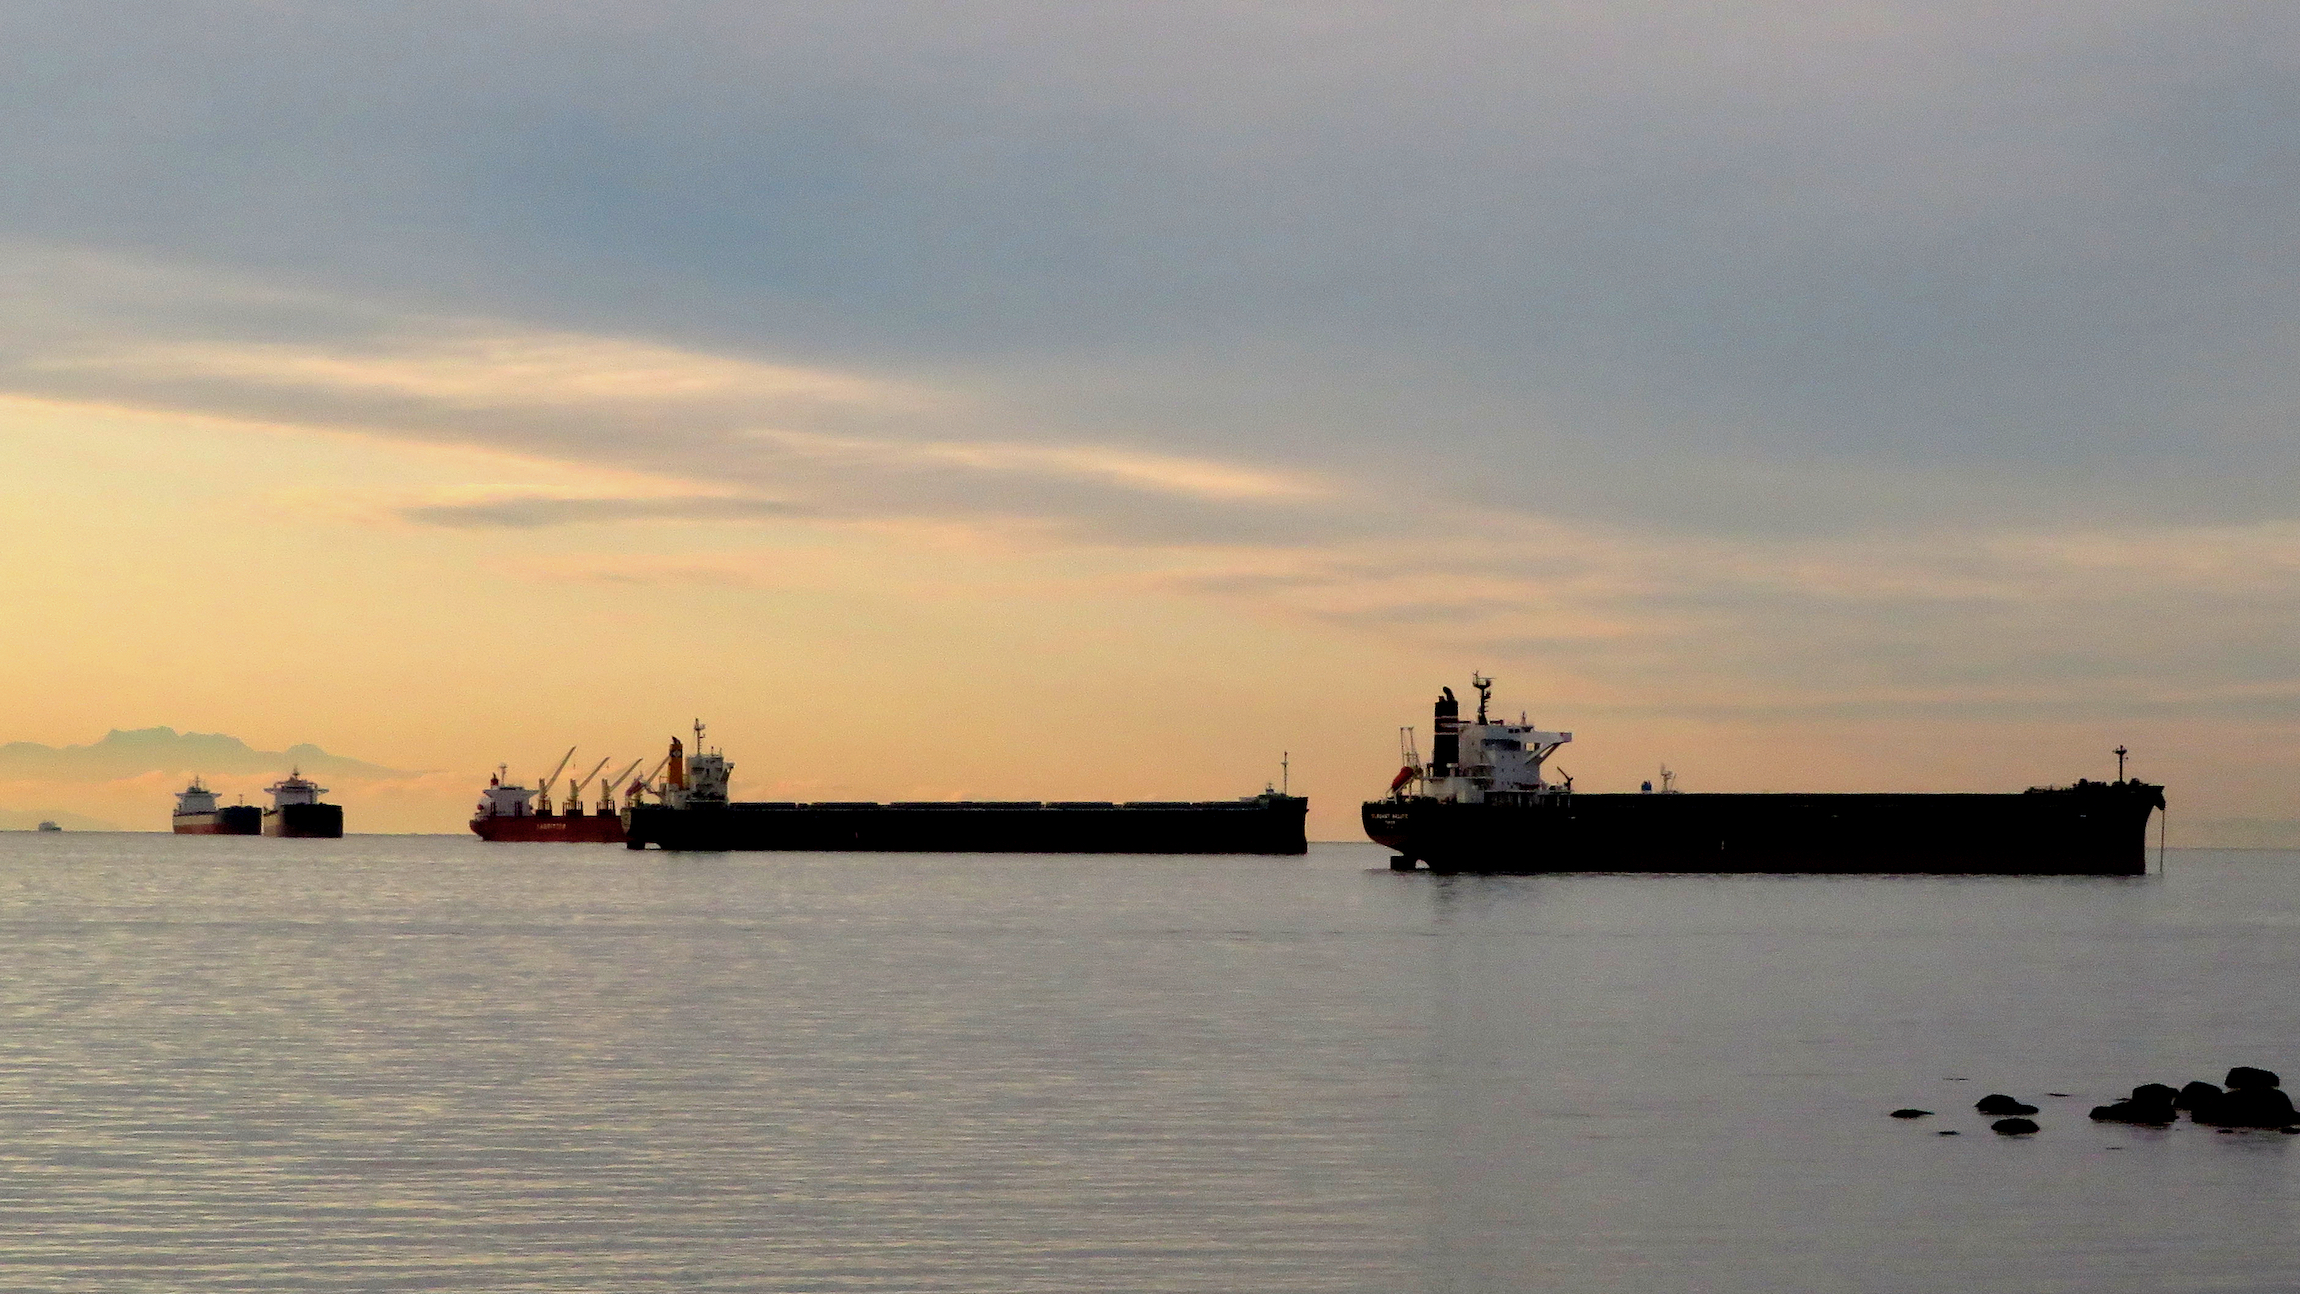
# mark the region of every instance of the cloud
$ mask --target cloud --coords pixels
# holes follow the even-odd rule
[[[1757,3],[1708,9],[1623,1],[1429,12],[1426,6],[679,6],[497,6],[460,16],[450,43],[424,8],[152,3],[129,30],[35,9],[7,18],[21,128],[0,139],[0,165],[45,180],[0,193],[0,388],[30,398],[485,452],[559,482],[488,470],[442,492],[342,481],[344,506],[432,529],[712,524],[710,553],[589,564],[594,579],[715,583],[733,597],[798,578],[733,527],[998,554],[1044,578],[1206,601],[1397,651],[1498,663],[1603,705],[1753,713],[2171,706],[2279,725],[2290,707],[2296,549],[2300,174],[2290,133],[2300,21],[2270,5]]]
[[[2070,533],[1930,535],[1918,542],[1686,537],[1470,512],[1456,537],[1426,540],[1408,551],[1348,543],[1315,550],[1208,550],[1141,577],[1144,586],[1349,628],[1393,645],[1510,667],[1588,705],[1672,709],[1680,713],[1850,713],[1897,707],[1943,711],[2185,706],[2300,718],[2300,674],[2284,641],[2300,606],[2300,528],[2280,523],[2247,528],[2130,527]]]
[[[750,521],[779,519],[801,514],[804,510],[779,501],[715,496],[637,497],[569,497],[529,495],[501,497],[467,502],[406,505],[395,510],[398,517],[422,525],[464,529],[501,528],[522,529],[641,520],[672,521]]]
[[[1316,525],[1345,492],[1333,478],[1296,467],[1089,440],[1020,425],[1020,414],[961,384],[703,352],[626,339],[518,329],[502,321],[424,317],[212,273],[194,274],[71,250],[12,248],[18,325],[0,339],[0,382],[24,397],[465,448],[577,470],[613,483],[610,489],[467,487],[456,496],[380,505],[403,520],[438,527],[525,527],[627,521],[762,520],[805,515],[856,522],[969,518],[1008,529],[1042,527],[1121,543],[1235,539]],[[236,341],[188,337],[213,318],[231,319]]]
[[[934,469],[953,468],[991,474],[1062,477],[1103,483],[1152,494],[1176,495],[1212,501],[1319,499],[1336,494],[1335,488],[1304,473],[1255,468],[1238,464],[1098,446],[1046,445],[990,441],[877,442],[782,431],[756,433],[759,438],[801,457],[879,467],[923,466]]]
[[[1518,510],[1710,533],[1857,533],[1873,524],[2074,524],[2113,510],[2235,525],[2284,516],[2300,460],[2289,426],[2297,173],[2284,132],[2298,32],[2278,6],[2239,3],[2204,12],[2144,3],[1751,3],[1712,12],[1618,0],[1429,15],[1398,4],[1300,10],[1213,2],[1052,12],[1034,4],[853,9],[696,3],[668,18],[601,7],[497,6],[441,45],[426,10],[215,3],[149,4],[135,31],[92,28],[57,8],[12,15],[8,34],[27,125],[0,142],[0,164],[49,180],[0,196],[0,232],[315,287],[404,317],[521,320],[521,329],[391,358],[296,348],[315,325],[286,301],[225,315],[222,331],[142,356],[156,385],[303,380],[426,405],[612,406],[640,387],[811,410],[786,430],[871,437],[874,403],[904,380],[981,406],[894,439],[1047,443],[1280,469],[1297,462]],[[743,355],[798,377],[777,390]]]

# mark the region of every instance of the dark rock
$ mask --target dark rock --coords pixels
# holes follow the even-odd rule
[[[2193,1110],[2218,1100],[2224,1094],[2218,1086],[2200,1081],[2192,1081],[2183,1086],[2179,1091],[2174,1102],[2176,1109]]]
[[[2002,1094],[1989,1094],[1976,1103],[1975,1108],[1977,1112],[1988,1115],[2029,1115],[2037,1112],[2037,1107],[2025,1104],[2008,1095]]]
[[[2036,1133],[2040,1130],[2038,1125],[2029,1119],[2016,1117],[1997,1120],[1991,1126],[1991,1130],[2001,1135],[2024,1135]]]
[[[2167,1102],[2144,1102],[2137,1100],[2125,1100],[2106,1106],[2092,1108],[2090,1118],[2095,1121],[2154,1126],[2165,1126],[2177,1121],[2177,1111]]]
[[[2300,1112],[2296,1112],[2289,1096],[2276,1087],[2250,1087],[2227,1092],[2215,1100],[2192,1110],[2192,1117],[2196,1123],[2225,1128],[2281,1128],[2300,1120]]]
[[[2268,1089],[2280,1087],[2280,1078],[2274,1072],[2252,1067],[2241,1066],[2230,1069],[2224,1080],[2224,1085],[2232,1091],[2239,1090]]]
[[[1911,1108],[1902,1108],[1891,1112],[1890,1117],[1898,1119],[1913,1119],[1930,1116],[1933,1111]]]
[[[2129,1099],[2093,1109],[2089,1116],[2095,1121],[2158,1126],[2168,1125],[2177,1120],[2176,1102],[2179,1091],[2165,1084],[2150,1083],[2137,1086]]]

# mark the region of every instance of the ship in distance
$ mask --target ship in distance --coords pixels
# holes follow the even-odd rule
[[[2118,747],[2118,778],[2000,793],[1681,793],[1669,783],[1632,793],[1577,793],[1570,777],[1548,778],[1544,765],[1574,734],[1489,717],[1491,679],[1472,676],[1479,697],[1475,718],[1465,722],[1450,687],[1436,701],[1430,759],[1422,763],[1404,729],[1404,762],[1386,796],[1361,806],[1366,835],[1394,851],[1392,868],[1474,873],[1611,872],[2053,875],[2140,875],[2146,870],[2147,828],[2152,812],[2165,808],[2164,787],[2124,777],[2125,749]]]
[[[568,779],[563,811],[555,811],[554,792],[560,776],[574,756],[575,747],[570,747],[553,771],[534,788],[509,781],[508,766],[500,766],[483,792],[469,826],[485,842],[548,843],[622,843],[625,839],[624,824],[615,800],[615,787],[634,771],[640,761],[635,759],[619,773],[599,780],[599,800],[586,813],[583,792],[610,760],[603,757],[584,776]]]
[[[662,780],[648,789],[655,802],[634,797],[625,804],[626,845],[630,849],[933,852],[1196,854],[1304,854],[1307,800],[1275,787],[1237,800],[1169,802],[740,802],[729,800],[730,764],[722,752],[703,748],[704,725],[697,722],[692,756],[675,737],[661,766]]]
[[[273,804],[262,811],[261,833],[269,837],[334,839],[343,836],[343,812],[340,806],[321,802],[318,797],[328,790],[301,776],[299,767],[288,777],[267,788]]]
[[[172,816],[173,834],[218,835],[259,835],[263,828],[263,812],[259,807],[245,804],[220,805],[215,794],[196,775],[184,790],[177,793],[177,803]]]

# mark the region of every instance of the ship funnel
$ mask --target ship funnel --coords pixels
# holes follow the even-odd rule
[[[665,781],[666,788],[683,790],[686,786],[685,767],[682,742],[674,736],[670,743]]]
[[[1434,730],[1431,763],[1431,777],[1450,776],[1459,754],[1459,704],[1450,688],[1441,688],[1442,695],[1434,705]]]

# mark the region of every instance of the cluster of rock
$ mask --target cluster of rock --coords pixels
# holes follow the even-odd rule
[[[2023,1135],[2038,1132],[2040,1126],[2024,1116],[2037,1114],[2038,1108],[2004,1094],[1991,1094],[1976,1102],[1975,1110],[1984,1115],[2016,1117],[1999,1117],[1991,1126],[1991,1130],[2003,1135]]]
[[[2273,1071],[2241,1065],[2227,1072],[2222,1087],[2199,1081],[2177,1088],[2159,1082],[2140,1085],[2124,1100],[2090,1110],[2093,1121],[2160,1127],[2172,1125],[2185,1110],[2194,1123],[2226,1129],[2267,1127],[2300,1134],[2300,1114]],[[2027,1117],[2039,1109],[2003,1093],[1992,1093],[1974,1104],[1976,1112],[1997,1118],[1990,1130],[2007,1136],[2037,1133],[2040,1126]],[[1927,1118],[1933,1111],[1905,1107],[1890,1112],[1895,1119]]]
[[[2222,1087],[2195,1080],[2178,1089],[2155,1082],[2134,1089],[2131,1098],[2091,1110],[2090,1117],[2095,1121],[2166,1127],[2184,1110],[2196,1124],[2226,1128],[2292,1128],[2300,1123],[2300,1117],[2289,1096],[2280,1089],[2280,1077],[2272,1071],[2241,1065],[2228,1071]]]

